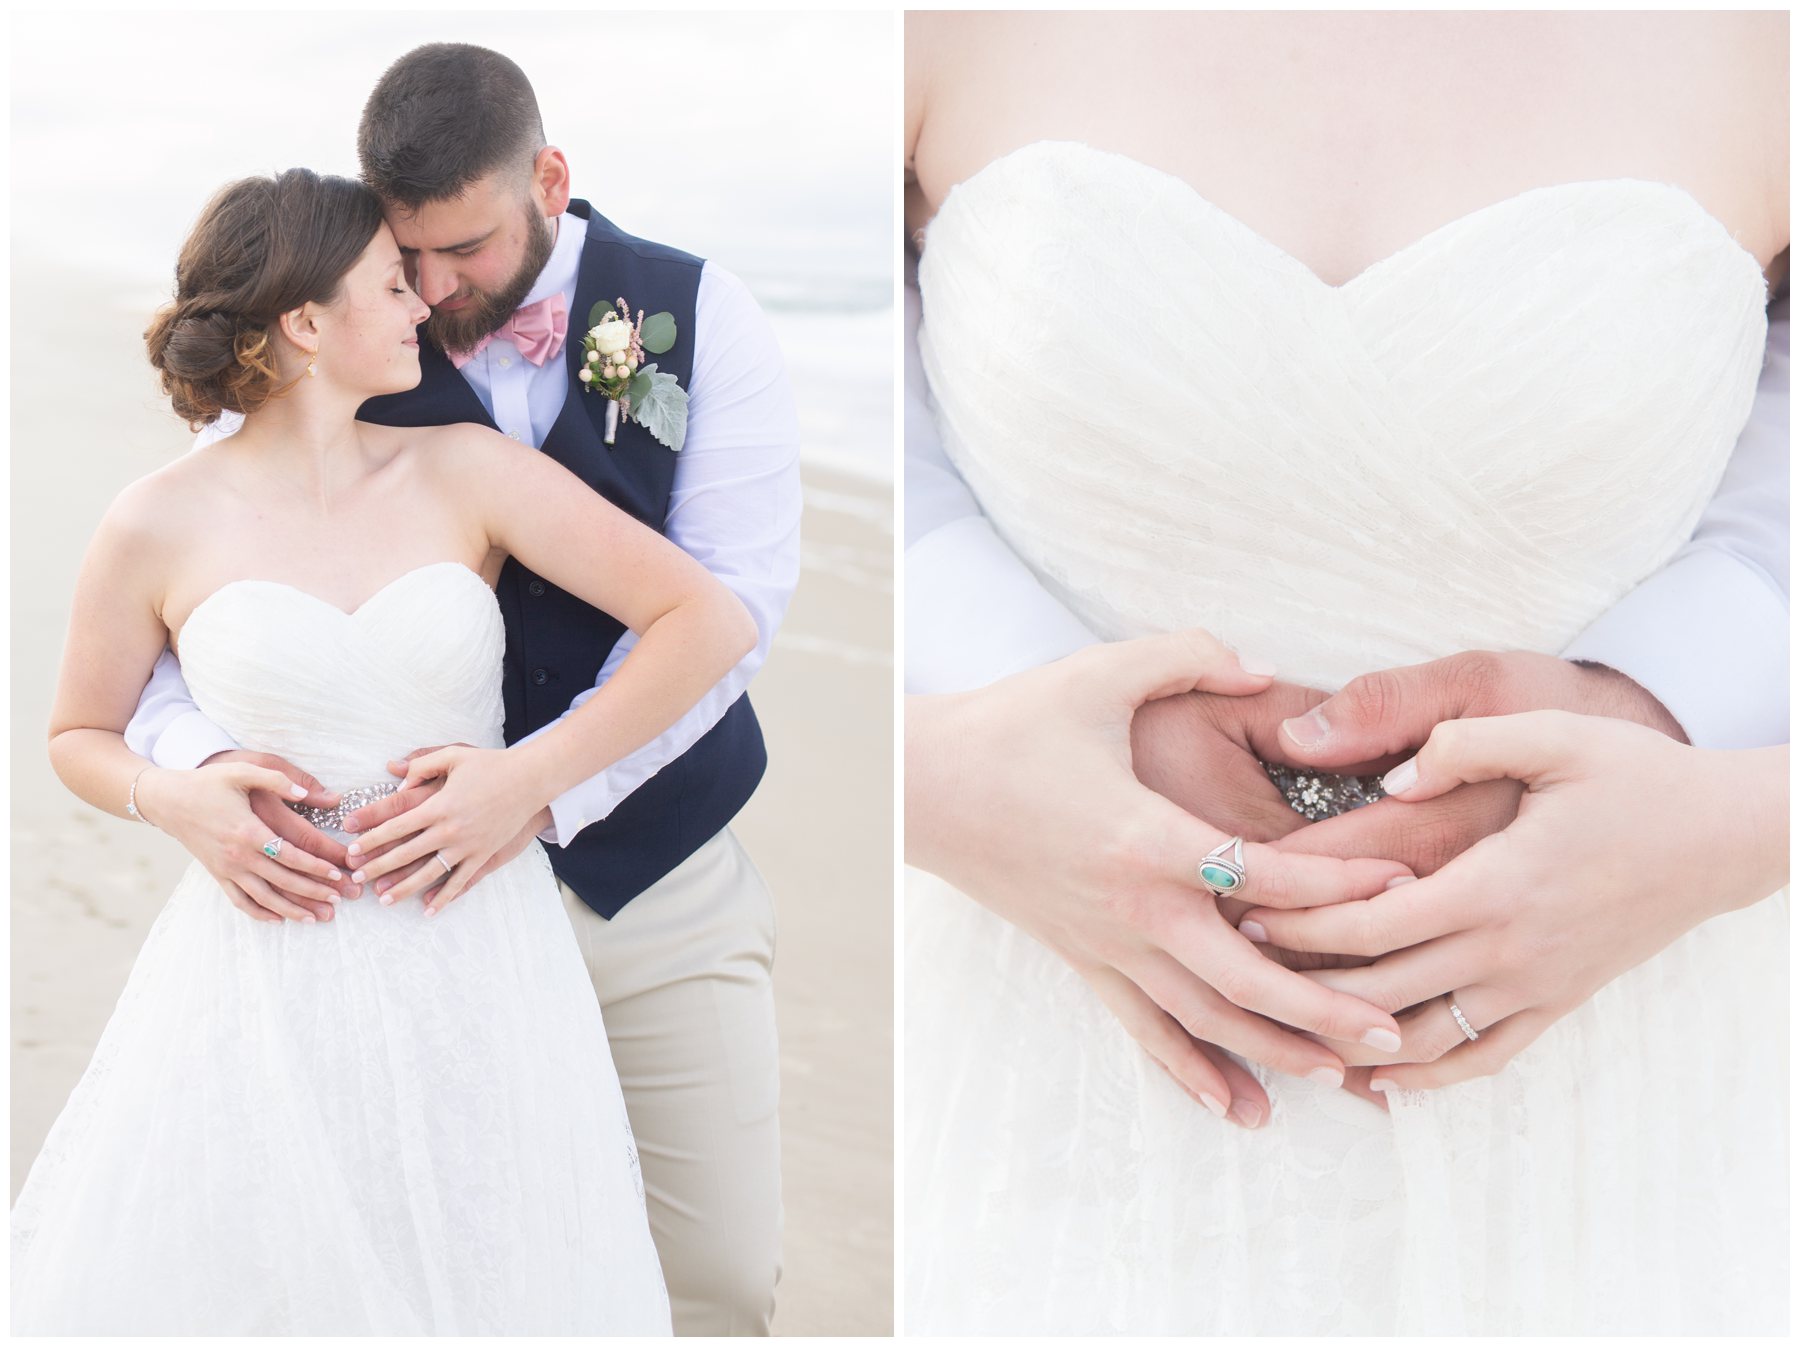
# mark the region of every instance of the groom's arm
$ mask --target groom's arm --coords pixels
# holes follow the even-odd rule
[[[182,770],[196,768],[216,753],[236,750],[237,742],[203,715],[194,704],[174,653],[165,646],[123,735],[128,749],[164,768]]]
[[[567,845],[582,828],[607,816],[628,795],[687,750],[717,724],[762,667],[798,579],[801,505],[799,433],[792,395],[773,328],[741,280],[708,261],[702,273],[695,311],[695,363],[690,381],[688,434],[676,461],[664,535],[700,561],[744,603],[757,627],[756,647],[667,732],[550,803],[552,826],[540,835],[545,841]],[[574,698],[572,712],[604,685],[635,646],[637,637],[628,632],[614,647],[592,687]]]
[[[1691,539],[1664,569],[1651,576],[1582,633],[1564,657],[1605,665],[1628,676],[1660,701],[1694,745],[1711,748],[1756,748],[1788,742],[1789,484],[1789,325],[1785,298],[1771,315],[1766,358],[1755,402],[1720,486]]]
[[[1048,592],[995,530],[943,449],[919,351],[920,297],[909,253],[905,291],[905,572],[906,690],[914,694],[967,691],[1060,658],[1099,640],[1070,610]]]

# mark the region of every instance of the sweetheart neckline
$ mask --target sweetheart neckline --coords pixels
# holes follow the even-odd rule
[[[189,628],[198,614],[228,590],[242,586],[260,586],[276,588],[295,594],[348,620],[354,620],[372,604],[404,581],[423,572],[443,567],[453,567],[473,577],[497,604],[497,595],[481,575],[465,563],[452,560],[441,560],[415,566],[387,581],[353,608],[347,610],[326,599],[287,582],[257,578],[238,578],[227,581],[205,596],[190,611],[179,632],[170,634],[170,649],[179,657],[179,639]]]
[[[1037,140],[1017,147],[993,159],[949,189],[933,218],[923,228],[925,244],[959,191],[981,180],[993,170],[1030,153],[1053,149],[1075,149],[1092,156],[1119,161],[1135,170],[1176,188],[1199,205],[1303,275],[1304,279],[1319,289],[1345,297],[1369,277],[1460,228],[1534,196],[1573,189],[1620,185],[1651,188],[1675,194],[1717,230],[1729,246],[1753,267],[1766,296],[1767,282],[1762,263],[1690,192],[1676,184],[1629,177],[1582,179],[1530,188],[1479,207],[1435,227],[1395,251],[1376,260],[1336,286],[1325,281],[1313,268],[1201,193],[1199,189],[1184,178],[1129,155],[1070,140]]]

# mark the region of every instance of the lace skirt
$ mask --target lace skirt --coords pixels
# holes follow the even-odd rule
[[[13,1330],[22,1333],[299,1334],[668,1333],[668,1302],[647,1222],[637,1161],[597,1002],[542,848],[534,846],[427,922],[416,900],[385,909],[372,896],[342,904],[330,924],[256,923],[234,909],[200,866],[190,869],[153,926],[90,1064],[47,1138],[12,1214]]]
[[[1022,933],[931,876],[908,872],[906,913],[906,1330],[917,1333],[1364,1334],[1784,1333],[1787,1326],[1787,894],[1702,925],[1568,1015],[1494,1078],[1392,1097],[1389,1115],[1348,1093],[1252,1068],[1270,1093],[1273,1116],[1254,1132],[1214,1119],[1164,1075],[1067,966]]]

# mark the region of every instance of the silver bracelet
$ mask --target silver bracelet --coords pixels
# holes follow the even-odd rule
[[[138,809],[135,802],[135,795],[138,783],[144,773],[153,769],[148,765],[138,773],[132,781],[128,795],[127,812],[132,819],[154,826]]]

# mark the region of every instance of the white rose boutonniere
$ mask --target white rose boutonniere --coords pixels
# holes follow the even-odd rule
[[[597,392],[610,399],[606,415],[605,443],[613,445],[621,413],[644,427],[651,435],[673,451],[679,451],[685,438],[688,398],[675,376],[660,372],[654,363],[643,364],[644,354],[660,355],[673,348],[677,331],[672,314],[663,311],[646,317],[641,311],[633,323],[627,302],[621,297],[612,305],[596,304],[590,314],[578,377],[585,392]]]

